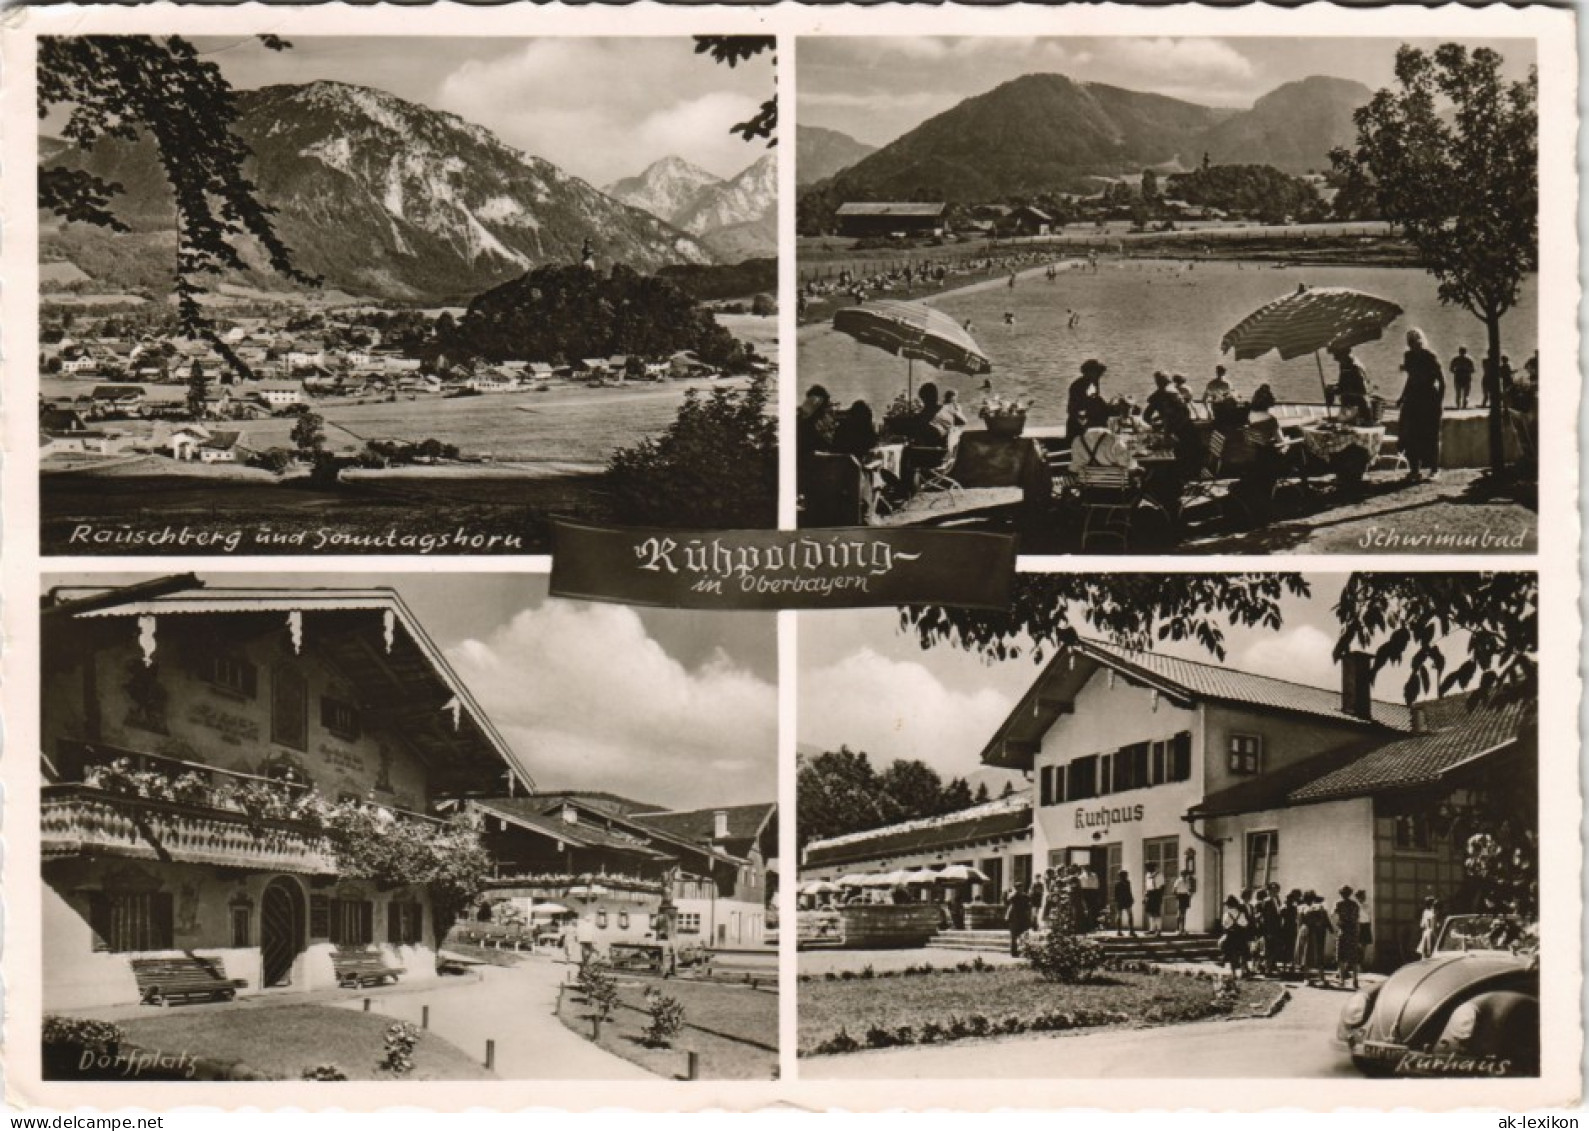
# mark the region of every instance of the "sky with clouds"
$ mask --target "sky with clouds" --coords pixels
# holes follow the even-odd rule
[[[902,631],[898,614],[892,610],[835,613],[801,614],[798,627],[796,742],[801,750],[832,750],[842,744],[869,754],[875,766],[900,758],[923,760],[945,777],[983,775],[979,758],[982,748],[1040,671],[1027,648],[1019,658],[993,663],[948,644],[923,649],[914,634]],[[1309,598],[1282,598],[1283,627],[1279,630],[1226,627],[1227,667],[1329,688],[1338,687],[1339,671],[1331,656],[1339,625],[1332,610],[1348,574],[1312,574]],[[1397,699],[1407,672],[1395,666],[1382,673],[1376,684],[1378,698]],[[1157,650],[1195,661],[1220,663],[1194,643],[1163,643]]]
[[[511,146],[544,158],[599,187],[637,173],[659,158],[675,154],[718,176],[732,176],[765,154],[762,142],[748,143],[729,129],[750,118],[773,89],[774,67],[766,55],[728,67],[695,52],[692,38],[589,38],[300,37],[285,52],[272,52],[250,37],[195,39],[196,46],[240,89],[329,79],[373,87],[484,126]]]
[[[802,39],[797,50],[798,117],[801,124],[834,128],[868,144],[882,146],[957,103],[1028,73],[1061,73],[1075,79],[1155,93],[1205,105],[1244,109],[1280,84],[1315,74],[1354,79],[1376,89],[1391,85],[1398,39],[1113,37],[1109,38],[892,37],[834,38]],[[1493,41],[1505,60],[1508,76],[1522,78],[1534,59],[1531,41]],[[1432,49],[1436,41],[1413,41],[1413,45]]]
[[[543,790],[576,789],[604,790],[669,807],[692,808],[776,800],[777,668],[775,619],[772,614],[707,614],[548,599],[545,575],[480,573],[452,574],[323,573],[257,574],[201,573],[209,588],[248,586],[391,587],[397,591]],[[125,584],[146,577],[102,574],[47,575],[44,584]]]

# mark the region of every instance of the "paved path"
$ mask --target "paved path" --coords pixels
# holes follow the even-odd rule
[[[654,1076],[635,1065],[609,1053],[566,1028],[555,1015],[558,987],[570,968],[561,962],[536,956],[511,967],[478,966],[479,981],[446,978],[411,993],[388,993],[372,996],[372,1012],[419,1024],[422,1006],[430,1005],[430,1029],[469,1055],[483,1060],[486,1039],[496,1042],[495,1072],[501,1078],[515,1080],[657,1080]],[[362,1009],[362,999],[336,1002],[340,1008]]]
[[[1308,1078],[1356,1076],[1347,1055],[1333,1045],[1336,1020],[1349,995],[1339,991],[1292,987],[1292,998],[1275,1017],[1261,1020],[1198,1023],[1152,1029],[1114,1029],[1101,1032],[1044,1035],[801,1059],[798,1070],[801,1079],[1136,1078],[1218,1078],[1233,1077]]]

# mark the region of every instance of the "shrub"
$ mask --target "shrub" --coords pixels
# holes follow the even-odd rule
[[[387,1028],[384,1035],[385,1051],[382,1059],[377,1066],[378,1070],[388,1072],[394,1075],[405,1075],[413,1070],[413,1053],[421,1035],[420,1028],[408,1022],[396,1022]]]
[[[1058,930],[1037,931],[1023,935],[1019,945],[1020,954],[1044,980],[1065,983],[1079,982],[1093,974],[1102,963],[1104,956],[1103,948],[1095,941]]]
[[[606,1020],[611,1016],[618,1002],[618,987],[609,962],[593,956],[580,967],[576,985],[579,991],[596,1010],[599,1018]]]
[[[663,994],[653,987],[646,990],[645,997],[650,1019],[642,1034],[643,1041],[649,1048],[670,1048],[673,1040],[682,1029],[685,1021],[685,1008],[675,997]]]
[[[42,1042],[47,1050],[70,1050],[74,1052],[90,1052],[97,1056],[114,1054],[125,1037],[124,1031],[115,1023],[86,1018],[73,1018],[56,1015],[45,1015],[42,1027]]]
[[[349,1078],[344,1071],[337,1065],[330,1063],[304,1068],[300,1078],[306,1081],[344,1081]],[[390,1039],[387,1047],[390,1049]]]
[[[832,1036],[817,1044],[812,1050],[815,1055],[850,1053],[857,1050],[861,1047],[860,1043],[841,1026],[840,1030]]]

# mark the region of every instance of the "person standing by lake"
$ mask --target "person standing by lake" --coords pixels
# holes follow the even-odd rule
[[[1234,394],[1233,388],[1226,375],[1226,368],[1222,365],[1216,365],[1215,376],[1209,382],[1205,388],[1202,399],[1204,404],[1212,404],[1232,398]]]
[[[1413,482],[1423,478],[1426,470],[1429,478],[1438,478],[1445,381],[1439,361],[1431,351],[1422,330],[1412,329],[1406,335],[1407,346],[1402,365],[1406,378],[1398,403],[1400,411],[1398,442],[1410,465],[1408,479]]]
[[[1108,419],[1108,403],[1103,396],[1101,382],[1108,367],[1096,359],[1089,359],[1082,364],[1079,377],[1071,382],[1068,393],[1065,441],[1071,444],[1090,427],[1103,425]]]
[[[1466,346],[1459,346],[1457,355],[1450,360],[1449,369],[1452,379],[1456,408],[1463,409],[1469,406],[1472,380],[1475,370],[1474,362],[1468,354]]]

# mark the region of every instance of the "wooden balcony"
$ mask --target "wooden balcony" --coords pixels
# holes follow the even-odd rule
[[[78,784],[50,785],[42,790],[41,847],[45,861],[73,856],[94,855],[180,862],[304,874],[335,874],[338,868],[328,840],[320,830],[294,821],[268,818],[257,820],[230,810],[113,794]]]

